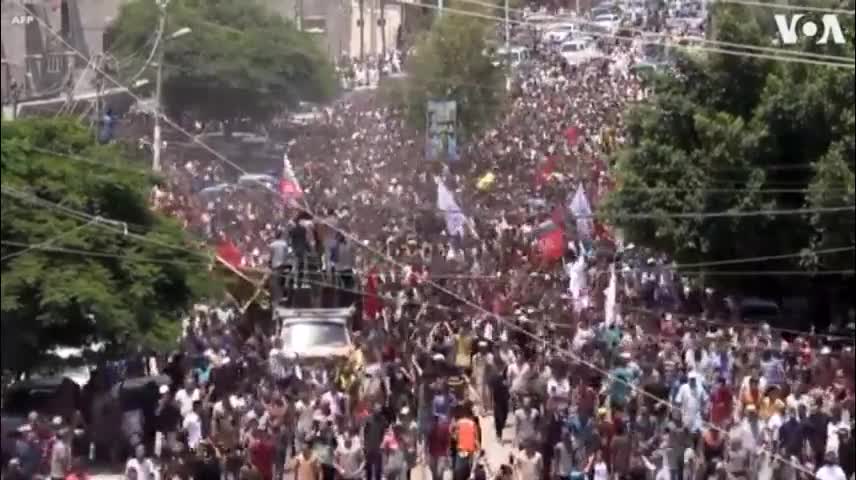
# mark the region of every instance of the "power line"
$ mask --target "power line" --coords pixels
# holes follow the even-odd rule
[[[856,69],[856,64],[808,59],[788,55],[788,50],[781,50],[784,56],[760,53],[742,52],[720,48],[683,45],[672,42],[661,43],[655,42],[644,42],[651,44],[672,48],[715,53],[751,58],[817,65],[852,70]],[[416,5],[420,7],[476,18],[480,18],[497,22],[505,22],[504,18],[464,10],[460,10],[432,5]],[[590,36],[598,38],[610,38],[620,40],[636,40],[632,37],[595,32],[587,32]],[[509,22],[524,25],[532,24],[524,20],[509,20]],[[392,0],[403,5],[415,5],[409,2],[398,0]],[[688,37],[683,40],[694,40]],[[747,49],[746,45],[739,48]]]
[[[61,152],[47,149],[31,145],[26,145],[23,149],[63,158],[89,164],[98,167],[104,167],[116,170],[139,174],[149,176],[154,175],[154,172],[140,168],[136,168],[130,164],[122,163],[123,164],[102,162],[85,157],[81,155],[68,152]]]
[[[47,208],[56,210],[74,218],[89,220],[100,219],[93,224],[108,229],[113,232],[117,232],[121,233],[125,236],[147,243],[170,249],[179,251],[211,261],[210,256],[195,250],[190,249],[186,247],[175,245],[152,238],[146,235],[137,234],[129,231],[127,223],[117,220],[91,215],[85,212],[69,208],[47,200],[34,196],[22,193],[8,187],[4,187],[1,193],[17,199]]]
[[[29,245],[24,249],[7,255],[0,258],[0,263],[5,262],[5,261],[22,255],[34,249],[40,249],[48,246],[90,225],[97,220],[95,219],[76,227],[63,233],[59,234],[40,243]]]
[[[777,55],[784,54],[788,56],[833,60],[848,63],[856,63],[856,61],[851,57],[790,50],[784,50],[780,48],[764,47],[755,45],[709,39],[698,37],[689,37],[683,36],[675,37],[671,35],[656,32],[652,32],[644,29],[631,27],[621,27],[621,30],[637,33],[649,38],[654,37],[659,38],[672,39],[676,38],[680,41],[684,40],[718,46],[744,49],[762,52],[769,52]],[[503,8],[476,0],[459,0],[463,2],[495,9],[503,9]],[[584,20],[578,17],[568,22],[570,23],[591,26],[597,26],[596,22]],[[512,11],[524,13],[521,9],[508,8]],[[414,5],[403,0],[399,3]],[[524,18],[523,22],[529,23]],[[503,17],[502,22],[506,21]]]
[[[714,3],[734,4],[739,5],[786,10],[793,10],[811,12],[850,15],[856,15],[856,13],[852,10],[810,6],[802,5],[792,5],[784,3],[763,2],[747,0],[714,0]]]
[[[563,351],[573,360],[589,368],[614,382],[624,384],[633,391],[650,398],[656,403],[671,409],[677,408],[670,403],[662,400],[617,377],[586,360],[577,356],[570,350],[555,348],[556,351]],[[522,328],[510,323],[504,318],[485,309],[476,303],[445,288],[434,282],[429,282],[435,288],[474,307],[495,318],[506,325],[539,342],[543,342],[547,347],[552,346],[545,339],[541,339]],[[242,168],[191,134],[163,114],[163,120],[190,138],[215,156],[239,171],[246,173]],[[367,244],[363,244],[350,233],[331,223],[323,221],[328,227],[357,242],[361,246],[400,268],[405,267],[388,255],[375,249]],[[45,27],[62,43],[80,57],[85,58],[83,54],[47,25],[39,16],[33,16]],[[790,465],[796,469],[811,474],[805,468],[782,457],[774,452],[769,452],[772,458]],[[277,192],[261,182],[258,183],[279,197]],[[121,86],[113,77],[105,74],[105,78]],[[14,0],[20,5],[32,13],[30,9],[18,0]],[[708,424],[708,427],[722,431],[717,425]],[[140,101],[138,96],[129,91],[130,95]],[[307,204],[307,212],[312,213]]]
[[[42,251],[76,255],[100,258],[112,258],[129,260],[149,263],[172,264],[188,266],[196,266],[209,267],[212,262],[197,262],[172,259],[161,259],[151,258],[139,255],[111,253],[99,251],[67,248],[50,246],[51,245],[31,244],[13,241],[1,240],[0,244],[10,246]]]
[[[781,52],[786,56],[759,53],[741,52],[721,48],[685,45],[668,41],[664,43],[647,41],[640,39],[644,44],[661,45],[672,48],[683,49],[690,51],[699,51],[744,57],[823,66],[856,70],[856,64],[830,61],[815,60],[787,55],[787,49]],[[459,15],[485,19],[497,22],[505,22],[504,18],[445,7],[441,8],[433,5],[417,5],[421,7],[442,11],[446,13],[453,13]],[[624,36],[594,32],[588,32],[589,36],[633,41],[635,37]],[[400,4],[413,6],[413,4],[403,0],[392,0]],[[511,21],[514,23],[526,25],[532,23],[524,21]],[[693,40],[688,37],[683,40]],[[740,47],[746,49],[746,46]]]

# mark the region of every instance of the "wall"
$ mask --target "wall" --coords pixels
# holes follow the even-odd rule
[[[90,56],[102,53],[104,33],[117,14],[121,5],[125,0],[23,0],[53,31],[63,31],[63,1],[67,11],[64,33],[65,40],[88,59],[82,59],[75,55],[37,21],[19,25],[20,18],[28,16],[28,12],[15,0],[0,0],[2,7],[0,18],[0,39],[2,43],[3,62],[0,80],[4,102],[7,98],[10,83],[14,79],[23,90],[24,98],[56,95],[75,85],[75,93],[92,90],[92,74],[80,79]],[[323,17],[327,27],[325,32],[318,35],[322,50],[334,58],[349,47],[353,22],[350,0],[259,0],[272,11],[293,20],[302,6],[304,17]]]

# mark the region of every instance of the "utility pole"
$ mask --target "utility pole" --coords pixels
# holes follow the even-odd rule
[[[442,16],[444,7],[444,0],[438,0],[438,16]]]
[[[510,23],[509,0],[504,0],[504,14],[505,48],[505,53],[508,72],[507,73],[506,88],[510,93],[512,84],[512,65],[511,58],[512,60],[510,37],[511,39]]]
[[[299,31],[303,31],[304,15],[304,0],[297,0],[296,7],[296,19],[297,27]]]
[[[386,58],[386,45],[385,12],[385,8],[386,4],[385,0],[379,0],[380,6],[380,16],[378,22],[378,26],[380,27],[381,43],[381,61],[384,62]]]
[[[365,0],[359,0],[359,15],[358,24],[360,31],[360,61],[365,69],[365,31],[364,27],[365,23],[364,19],[365,7]]]
[[[161,127],[162,103],[162,93],[163,71],[164,51],[163,44],[158,46],[156,71],[155,88],[154,123],[152,141],[153,155],[152,170],[158,173],[161,169],[162,130]],[[166,8],[168,1],[161,0],[158,4],[159,8],[159,31],[164,32],[166,24]]]
[[[507,55],[510,55],[510,19],[509,4],[509,0],[504,0],[504,16],[505,42],[505,46]]]

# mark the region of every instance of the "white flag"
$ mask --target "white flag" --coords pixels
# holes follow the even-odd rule
[[[587,239],[591,238],[593,227],[592,211],[583,186],[581,183],[568,205],[569,210],[574,216],[576,220],[577,233],[579,237]]]
[[[437,209],[443,212],[445,216],[446,226],[447,233],[451,236],[457,235],[463,236],[465,227],[467,224],[467,218],[461,211],[452,194],[445,185],[439,178],[435,178],[438,184],[437,203]]]
[[[613,262],[610,266],[610,277],[608,286],[604,292],[605,294],[605,301],[604,306],[605,322],[607,326],[609,326],[617,322],[616,306],[617,288],[615,265]]]

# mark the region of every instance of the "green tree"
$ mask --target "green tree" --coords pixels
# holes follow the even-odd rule
[[[300,101],[319,101],[330,97],[335,92],[335,78],[332,66],[310,34],[298,31],[294,24],[273,13],[256,0],[236,2],[229,0],[172,0],[167,7],[166,28],[160,45],[164,50],[164,103],[173,114],[189,111],[206,120],[229,120],[246,117],[261,121]],[[141,70],[157,36],[160,13],[154,0],[134,0],[123,5],[114,27],[116,34],[114,50],[118,58],[132,58],[129,76]],[[192,34],[169,40],[169,34],[185,26],[192,29]]]
[[[503,71],[492,64],[491,57],[485,55],[494,24],[489,21],[465,15],[438,15],[430,29],[417,41],[414,54],[408,59],[406,67],[408,77],[401,90],[402,100],[414,125],[425,127],[426,101],[434,99],[447,99],[456,101],[459,125],[465,134],[474,132],[490,124],[500,110],[505,96]],[[463,8],[453,4],[454,8]]]
[[[148,195],[155,179],[143,170],[135,168],[121,146],[98,146],[91,132],[71,119],[34,119],[2,123],[2,290],[0,294],[2,317],[2,369],[23,371],[41,362],[46,351],[57,345],[80,346],[102,341],[118,351],[138,345],[161,350],[174,344],[180,331],[180,321],[196,299],[215,291],[208,278],[206,253],[187,236],[179,224],[149,210]],[[73,211],[125,222],[127,233],[120,223],[89,220]]]
[[[674,70],[658,76],[653,83],[655,94],[651,100],[630,109],[627,122],[628,143],[615,160],[618,188],[609,198],[605,207],[630,241],[671,253],[680,264],[793,253],[821,248],[849,247],[855,242],[853,212],[842,213],[711,218],[668,218],[675,213],[791,209],[854,206],[854,70],[703,52],[690,54],[678,53]],[[713,18],[716,40],[765,46],[776,36],[770,9],[752,10],[731,5],[716,7]],[[853,251],[842,254],[706,268],[702,270],[728,270],[853,269]],[[779,277],[759,282],[757,277],[714,276],[705,280],[713,285],[757,293],[775,294],[803,289],[809,278]],[[799,50],[854,57],[852,25],[843,25],[850,37],[846,46],[803,44]],[[621,212],[661,213],[663,217],[652,219],[627,219]]]

